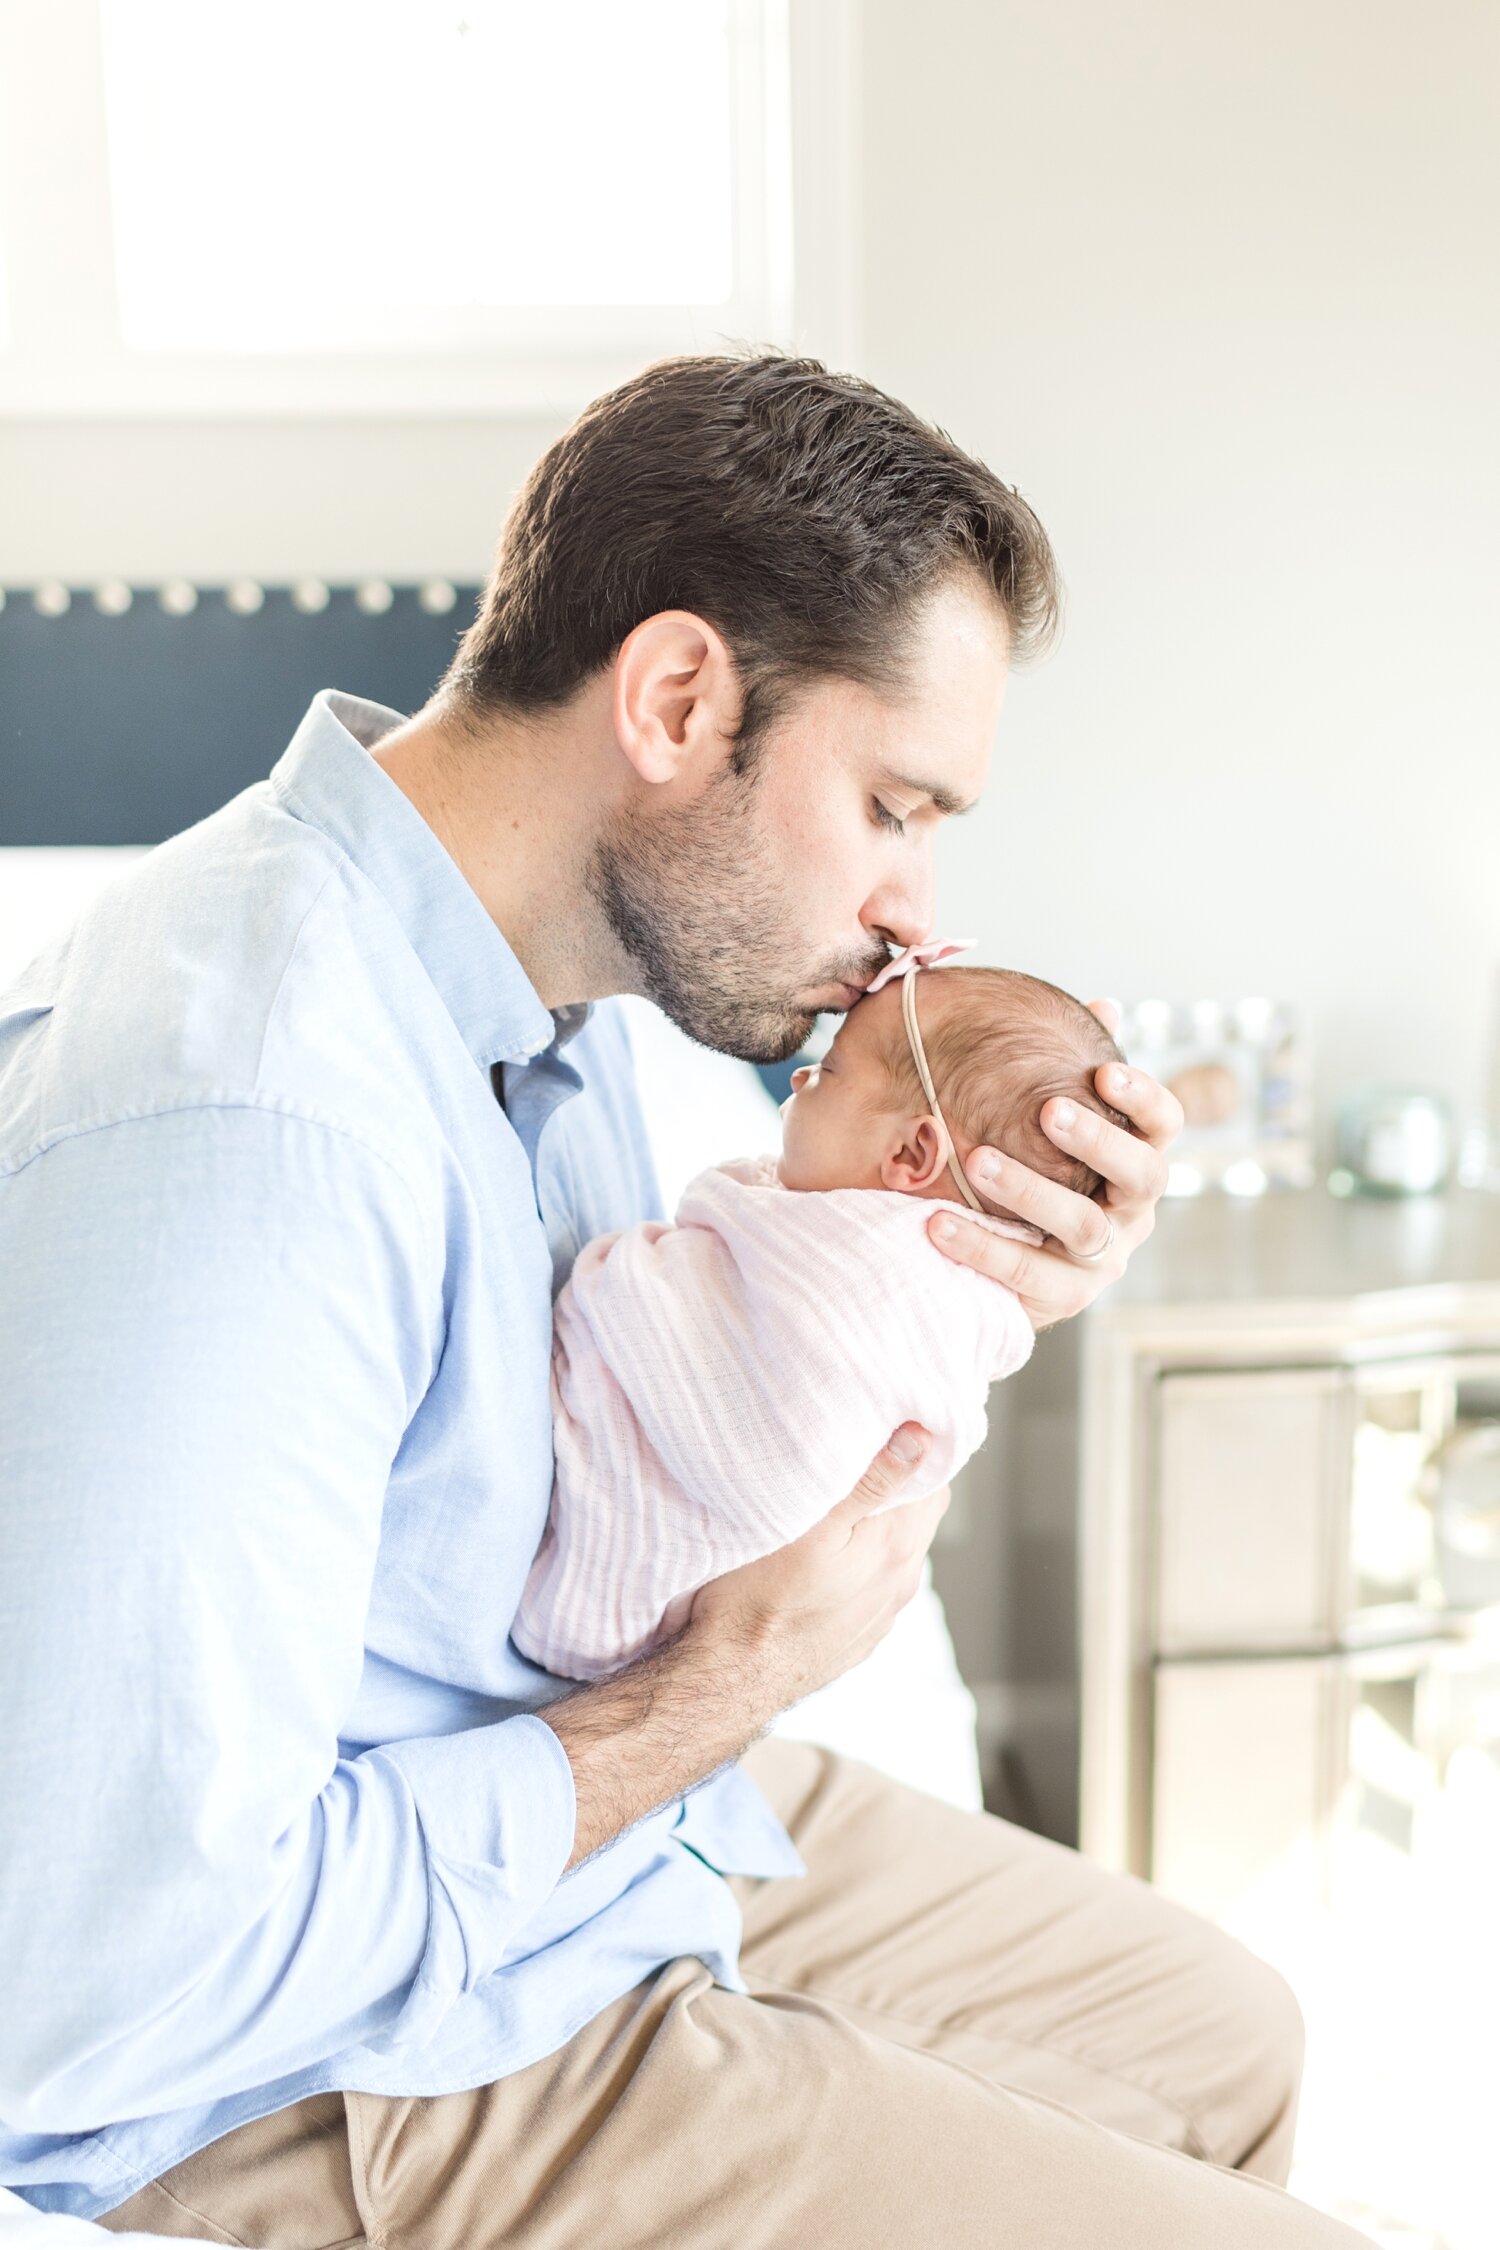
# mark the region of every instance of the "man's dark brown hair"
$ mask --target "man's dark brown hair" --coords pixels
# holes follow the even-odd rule
[[[991,588],[1009,624],[1014,657],[1043,647],[1056,627],[1060,597],[1054,558],[1039,520],[1019,494],[906,407],[857,377],[831,373],[815,359],[766,355],[686,357],[660,362],[592,404],[538,461],[511,510],[477,620],[463,639],[443,688],[458,716],[542,711],[565,701],[607,662],[639,621],[669,608],[698,613],[725,637],[743,688],[736,763],[747,769],[757,737],[795,687],[835,675],[893,693],[901,683],[914,614],[937,588],[969,572]]]

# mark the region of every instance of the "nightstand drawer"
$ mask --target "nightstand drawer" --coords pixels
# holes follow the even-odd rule
[[[1241,1909],[1271,1884],[1290,1897],[1319,1899],[1325,1892],[1329,1825],[1338,1782],[1339,1731],[1343,1708],[1342,1674],[1337,1659],[1290,1657],[1251,1661],[1215,1660],[1160,1665],[1155,1671],[1149,1877],[1171,1895],[1212,1918]]]
[[[1155,1388],[1156,1503],[1152,1555],[1155,1648],[1163,1655],[1331,1647],[1339,1633],[1343,1606],[1343,1555],[1350,1475],[1348,1380],[1338,1369],[1167,1375]]]

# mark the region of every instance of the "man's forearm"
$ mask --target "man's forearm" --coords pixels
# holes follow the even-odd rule
[[[566,1694],[537,1714],[559,1736],[572,1768],[577,1806],[574,1848],[568,1866],[573,1868],[651,1812],[679,1797],[739,1755],[762,1732],[778,1709],[752,1651],[691,1628],[664,1650],[635,1662],[610,1680]]]
[[[626,1668],[607,1682],[570,1692],[537,1714],[561,1741],[575,1784],[575,1834],[570,1869],[657,1808],[681,1796],[742,1752],[777,1715],[868,1656],[918,1589],[924,1559],[949,1498],[946,1486],[897,1510],[886,1507],[920,1462],[928,1441],[916,1425],[903,1424],[849,1496],[795,1542],[732,1570],[698,1590],[687,1629],[665,1649]]]

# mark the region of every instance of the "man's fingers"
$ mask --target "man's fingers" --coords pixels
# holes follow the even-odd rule
[[[1096,1073],[1095,1086],[1103,1098],[1130,1118],[1135,1134],[1160,1151],[1176,1139],[1183,1127],[1184,1114],[1178,1099],[1146,1072],[1121,1064],[1106,1064]]]
[[[1123,1204],[1151,1204],[1160,1196],[1166,1177],[1166,1161],[1150,1139],[1127,1134],[1094,1111],[1065,1098],[1053,1098],[1041,1110],[1041,1124],[1055,1145],[1087,1163],[1110,1184],[1109,1203],[1113,1209]],[[1088,1241],[1054,1229],[1069,1250],[1087,1256],[1100,1245],[1107,1232],[1101,1223]],[[1165,1102],[1174,1101],[1162,1088],[1155,1088]]]
[[[1024,1300],[1055,1259],[1055,1254],[1006,1237],[999,1236],[973,1222],[945,1215],[929,1223],[929,1232],[944,1252],[954,1260],[1004,1284]]]
[[[990,1203],[1038,1228],[1044,1237],[1050,1237],[1087,1255],[1108,1237],[1103,1215],[1097,1206],[997,1150],[980,1147],[972,1151],[964,1166],[973,1185]]]
[[[1100,1204],[1037,1174],[1015,1160],[985,1150],[975,1155],[989,1161],[989,1169],[974,1174],[977,1185],[983,1178],[985,1195],[1038,1228],[1056,1251],[1091,1262],[1109,1250],[1115,1240],[1115,1223]],[[1017,1260],[997,1253],[1024,1246],[955,1217],[952,1237],[943,1234],[948,1214],[931,1225],[930,1232],[952,1254],[1016,1288]],[[984,1253],[983,1244],[995,1243],[997,1258],[992,1262]]]
[[[1122,1017],[1121,1003],[1116,999],[1105,997],[1092,1000],[1087,1005],[1112,1038],[1118,1040]]]
[[[1149,1235],[1169,1171],[1165,1152],[1181,1129],[1184,1117],[1176,1099],[1145,1072],[1127,1064],[1102,1065],[1094,1080],[1102,1097],[1129,1118],[1132,1131],[1123,1130],[1090,1108],[1061,1096],[1048,1102],[1040,1112],[1044,1128],[1055,1145],[1093,1167],[1105,1184],[1097,1200],[1078,1196],[995,1149],[972,1150],[966,1167],[976,1189],[994,1206],[1044,1230],[1046,1241],[1040,1247],[1010,1239],[945,1211],[929,1220],[928,1237],[947,1255],[1011,1289],[1037,1332],[1078,1313],[1124,1271],[1131,1252]],[[1095,1012],[1108,1023],[1107,1003],[1096,1003]]]
[[[899,1427],[841,1506],[856,1515],[866,1514],[890,1498],[905,1485],[927,1451],[930,1441],[929,1434],[916,1423],[905,1423]]]

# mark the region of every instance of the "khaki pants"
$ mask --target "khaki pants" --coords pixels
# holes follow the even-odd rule
[[[1104,1874],[1076,1855],[989,1817],[959,1813],[824,1751],[773,1740],[746,1761],[789,1827],[811,1871],[806,1881],[734,1881],[744,1908],[746,1997],[716,1988],[695,1959],[676,1960],[602,2013],[557,2054],[491,2086],[426,2100],[327,2094],[232,2132],[120,2206],[103,2224],[277,2250],[499,2250],[979,2250],[1336,2250],[1364,2240],[1284,2194],[1301,2058],[1301,2018],[1284,1983],[1231,1940],[1133,1880]]]

